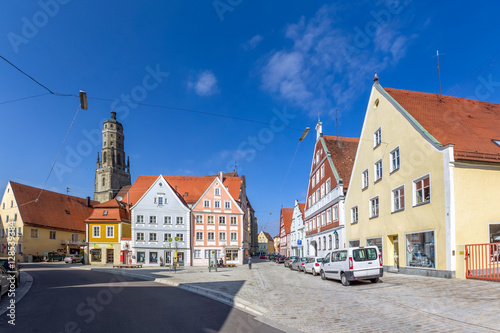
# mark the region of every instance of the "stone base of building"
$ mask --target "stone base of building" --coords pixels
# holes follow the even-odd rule
[[[393,266],[383,266],[384,272],[395,273],[405,274],[410,275],[414,275],[430,277],[447,278],[452,279],[457,277],[455,271],[449,271],[430,269],[423,269],[408,267],[399,267],[399,270],[395,271]]]

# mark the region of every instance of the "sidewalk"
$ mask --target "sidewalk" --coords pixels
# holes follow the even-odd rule
[[[246,266],[220,269],[216,272],[209,273],[206,267],[184,267],[175,273],[165,268],[117,269],[86,266],[80,268],[126,275],[178,287],[210,297],[239,308],[256,315],[259,320],[272,325],[277,323],[288,332],[299,331],[307,332],[402,331],[428,331],[451,332],[463,331],[486,332],[500,332],[500,320],[498,308],[500,297],[500,283],[473,280],[445,279],[393,274],[387,273],[382,279],[382,283],[373,284],[360,281],[346,288],[337,281],[324,281],[317,277],[284,268],[282,264],[255,260],[251,270]]]

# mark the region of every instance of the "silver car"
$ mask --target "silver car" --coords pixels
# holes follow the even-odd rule
[[[304,273],[310,273],[314,276],[319,275],[321,270],[321,263],[324,259],[321,257],[309,257],[305,265]]]
[[[82,263],[82,256],[74,254],[70,254],[64,258],[64,262],[68,264],[69,263]]]
[[[6,269],[2,266],[0,266],[0,298],[1,300],[1,296],[5,293],[7,293],[10,287],[10,282],[9,278],[10,276]]]
[[[292,270],[296,270],[299,272],[303,271],[304,269],[305,264],[307,260],[307,258],[305,257],[301,257],[296,259],[291,263],[290,267]]]

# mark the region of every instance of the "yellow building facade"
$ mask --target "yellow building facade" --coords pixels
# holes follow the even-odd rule
[[[376,81],[370,96],[346,201],[346,223],[347,239],[350,246],[377,245],[382,252],[383,263],[386,270],[412,274],[442,277],[464,277],[464,244],[488,243],[496,230],[500,217],[494,203],[500,192],[500,164],[489,161],[476,160],[472,161],[453,149],[465,149],[459,138],[454,146],[454,135],[446,132],[450,127],[450,123],[433,118],[432,108],[439,108],[441,104],[450,108],[462,101],[456,98],[382,88]],[[416,118],[428,123],[425,128]],[[459,116],[452,114],[449,119]],[[460,132],[457,128],[450,129]]]
[[[274,253],[274,241],[273,239],[267,232],[261,231],[258,236],[258,245],[259,243],[258,251],[262,253],[263,252],[267,254]]]
[[[88,242],[88,253],[89,263],[93,265],[99,265],[110,264],[114,265],[123,264],[129,264],[131,257],[132,244],[131,239],[131,228],[128,207],[123,203],[114,199],[107,202],[97,205],[88,219],[86,219],[86,230]]]

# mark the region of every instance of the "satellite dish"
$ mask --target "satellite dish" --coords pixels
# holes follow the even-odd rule
[[[117,199],[115,200],[121,201],[124,199],[120,196],[119,196],[115,198]]]

